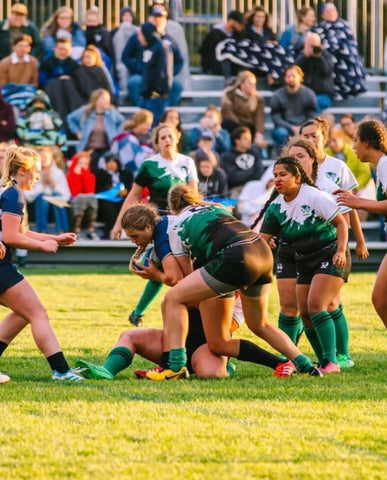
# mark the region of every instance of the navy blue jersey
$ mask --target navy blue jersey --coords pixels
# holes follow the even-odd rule
[[[4,213],[11,214],[15,215],[20,217],[20,222],[22,222],[24,214],[25,200],[23,191],[14,184],[4,190],[0,194],[0,240],[3,241],[2,224],[2,217]],[[12,254],[11,253],[11,247],[5,244],[7,249],[5,257],[0,261],[0,263],[7,263],[11,261]]]

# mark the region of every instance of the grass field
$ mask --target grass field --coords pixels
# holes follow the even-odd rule
[[[51,381],[48,365],[35,346],[28,329],[17,338],[1,359],[0,369],[12,377],[11,383],[0,386],[0,479],[111,479],[161,480],[208,479],[224,480],[257,479],[336,479],[387,479],[387,392],[386,369],[387,333],[371,306],[370,295],[375,274],[353,274],[343,292],[343,301],[351,330],[351,351],[356,364],[350,371],[320,379],[295,376],[289,379],[275,379],[269,369],[236,361],[236,378],[224,380],[198,380],[158,383],[136,380],[133,374],[135,368],[149,366],[148,362],[137,357],[129,369],[119,374],[114,381],[87,381],[76,384],[66,384]],[[80,357],[101,363],[121,331],[129,327],[127,315],[139,296],[145,283],[120,268],[102,269],[71,268],[43,269],[27,268],[25,273],[43,300],[64,350],[72,365]],[[145,317],[146,326],[161,326],[158,300]],[[271,318],[275,321],[278,310],[276,290],[272,288]],[[306,354],[312,353],[304,337],[300,346]],[[253,339],[244,325],[237,335]]]

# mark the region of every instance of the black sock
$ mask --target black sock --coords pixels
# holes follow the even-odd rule
[[[240,342],[240,349],[238,357],[237,356],[238,360],[250,362],[267,366],[273,369],[275,369],[280,362],[284,362],[284,360],[277,356],[248,341],[242,339]]]
[[[0,340],[0,356],[2,355],[5,350],[8,346],[9,345],[4,342]]]
[[[165,351],[167,352],[162,352],[161,358],[160,365],[163,369],[168,369],[169,367],[169,351]]]
[[[63,352],[60,351],[46,358],[50,366],[53,371],[55,370],[60,373],[65,373],[69,371],[69,366],[64,356]]]

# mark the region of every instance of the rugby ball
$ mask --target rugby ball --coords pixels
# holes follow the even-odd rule
[[[151,260],[157,268],[161,269],[161,263],[158,257],[154,248],[155,247],[151,247],[143,252],[137,259],[136,257],[134,264],[133,263],[134,268],[141,269],[142,266],[148,266],[150,265],[149,260]]]

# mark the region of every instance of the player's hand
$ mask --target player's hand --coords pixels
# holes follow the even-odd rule
[[[58,248],[58,242],[55,240],[50,239],[42,242],[41,250],[47,253],[56,253],[56,252]]]
[[[336,252],[333,257],[332,259],[333,263],[336,268],[342,268],[344,267],[346,263],[346,259],[345,252]]]
[[[73,245],[76,241],[77,237],[75,233],[69,232],[68,232],[56,236],[56,240],[58,244],[59,245],[64,246],[68,246]]]

